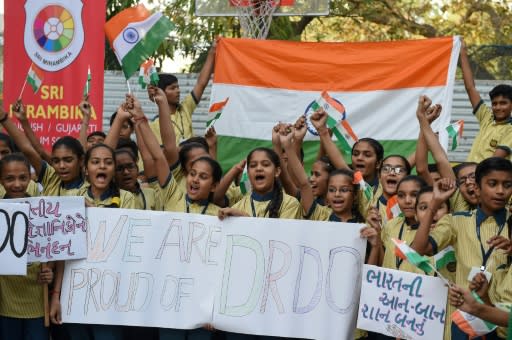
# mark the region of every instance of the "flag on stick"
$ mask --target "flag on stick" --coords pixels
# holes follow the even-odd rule
[[[456,262],[455,254],[455,250],[452,246],[448,246],[433,256],[435,264],[436,269],[440,269],[446,267],[449,263],[453,263]]]
[[[354,173],[354,184],[358,184],[359,186],[359,190],[361,190],[368,201],[370,201],[373,195],[371,186],[367,183],[365,182],[362,174],[359,170]]]
[[[352,151],[352,146],[356,143],[358,139],[351,126],[345,118],[345,109],[343,105],[335,100],[325,91],[323,91],[320,98],[315,101],[312,105],[312,109],[315,111],[321,108],[325,110],[328,116],[327,121],[327,126],[331,128],[338,141],[340,142],[344,153],[350,155]]]
[[[498,327],[494,324],[478,318],[468,313],[464,312],[460,310],[456,310],[451,316],[454,323],[464,332],[471,338],[482,336],[491,332]],[[480,297],[473,291],[472,292],[473,297],[480,303],[484,303],[483,302]]]
[[[398,204],[398,200],[396,195],[395,195],[388,199],[386,207],[386,212],[387,220],[400,216],[401,212],[400,208]]]
[[[208,115],[207,117],[206,128],[208,128],[214,124],[220,117],[224,108],[227,104],[229,100],[229,97],[224,100],[223,101],[214,103],[210,106]]]
[[[86,82],[84,87],[83,96],[85,98],[89,95],[90,89],[90,84],[92,77],[91,78],[91,73],[90,66],[88,66],[88,69]]]
[[[407,261],[413,265],[424,271],[424,272],[428,274],[432,272],[433,270],[428,258],[419,254],[413,249],[406,244],[403,240],[395,239],[397,238],[392,238],[392,241],[395,245],[395,249],[394,251],[395,255],[402,259]]]
[[[146,9],[144,5],[140,4],[139,5],[126,9],[122,11],[110,19],[105,25],[106,36],[110,43],[122,68],[126,79],[130,78],[142,62],[150,57],[174,27],[167,17],[158,12],[153,14]]]
[[[37,93],[42,84],[44,77],[44,73],[40,68],[33,64],[32,64],[27,75],[27,79],[26,79],[28,83],[32,88],[34,93]],[[21,93],[20,96],[21,98]]]
[[[459,138],[461,138],[462,137],[464,122],[463,120],[460,120],[447,126],[446,129],[448,133],[448,137],[451,139],[452,143],[451,149],[452,151],[456,149],[459,143]]]
[[[247,164],[244,168],[241,178],[240,183],[240,187],[242,194],[245,194],[251,191],[252,187],[249,179],[247,169]]]
[[[144,89],[150,84],[156,86],[158,86],[159,78],[158,74],[154,65],[154,64],[153,60],[149,59],[144,62],[141,66],[139,72],[139,76],[138,81],[141,87]]]

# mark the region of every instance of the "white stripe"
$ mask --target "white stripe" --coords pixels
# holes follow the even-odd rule
[[[441,103],[443,107],[443,112],[433,125],[434,130],[438,130],[441,125],[443,128],[449,124],[451,113],[451,103],[446,104],[446,86],[436,87],[364,92],[328,92],[332,97],[340,101],[344,106],[347,112],[346,117],[358,138],[371,137],[380,140],[414,140],[418,138],[419,126],[415,114],[419,96],[424,94],[432,98],[434,103]],[[264,140],[271,140],[271,128],[279,121],[293,123],[300,115],[304,113],[308,105],[319,98],[321,92],[315,91],[300,91],[264,88],[226,84],[214,84],[211,97],[211,103],[219,102],[230,96],[230,105],[223,110],[223,119],[216,124],[217,135],[250,138]],[[309,132],[305,138],[309,140],[315,139]]]
[[[163,15],[158,12],[145,19],[147,20],[128,24],[122,32],[114,39],[113,43],[113,47],[119,60],[122,61],[123,59],[136,44],[145,37],[147,33]],[[123,38],[123,34],[129,27],[136,30],[138,34],[138,40],[133,42],[129,43]]]

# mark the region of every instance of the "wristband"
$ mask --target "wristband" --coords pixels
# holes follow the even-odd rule
[[[52,295],[56,295],[54,294],[60,295],[61,291],[59,290],[53,290],[49,293]]]
[[[6,113],[4,117],[0,119],[0,124],[3,124],[9,117],[8,113],[7,115]]]

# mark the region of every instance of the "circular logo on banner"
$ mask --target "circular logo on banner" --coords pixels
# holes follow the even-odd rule
[[[319,135],[317,131],[313,125],[311,121],[311,115],[316,111],[313,109],[313,105],[317,102],[316,101],[312,101],[306,108],[304,114],[307,129],[312,135],[317,136]],[[346,116],[346,112],[345,110],[342,114],[342,120],[345,120]],[[336,102],[340,104],[344,107],[340,101],[334,98],[333,98]],[[327,110],[329,106],[327,103],[323,108]]]
[[[38,13],[34,21],[33,30],[34,36],[40,47],[49,52],[58,52],[67,47],[71,42],[74,35],[74,23],[73,18],[69,12],[63,7],[56,5],[49,5]]]
[[[130,27],[130,28],[125,29],[123,32],[123,37],[124,41],[130,44],[132,44],[136,43],[139,39],[139,35],[136,29]]]
[[[46,71],[55,72],[60,70],[70,65],[76,58],[79,54],[83,46],[84,36],[81,15],[83,5],[81,0],[27,0],[25,7],[26,17],[24,38],[25,48],[30,58],[37,66]]]

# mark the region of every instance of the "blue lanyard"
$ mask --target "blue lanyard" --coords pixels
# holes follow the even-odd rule
[[[404,260],[397,256],[395,256],[396,265],[396,269],[399,270],[399,268]],[[400,229],[398,237],[399,240],[402,240],[403,232],[406,221],[404,219],[404,221],[401,226]]]
[[[250,198],[251,207],[252,211],[252,215],[253,217],[257,217],[256,215],[256,211],[253,199],[251,196]],[[267,207],[264,212],[264,216],[263,216],[264,218],[268,211],[268,204]],[[267,203],[270,204],[270,203],[271,202]]]
[[[485,252],[481,238],[481,230],[480,232],[481,227],[479,223],[478,225],[477,223],[476,228],[477,237],[480,243],[480,246],[483,260],[482,265],[480,268],[483,271],[485,271],[487,262],[495,248],[494,246],[490,247],[487,252]],[[506,223],[501,224],[499,227],[497,235],[500,235],[504,228]]]
[[[207,203],[202,210],[200,214],[203,215],[204,215],[209,205],[209,203]],[[186,200],[186,213],[190,213],[189,202],[186,198],[185,202]]]

